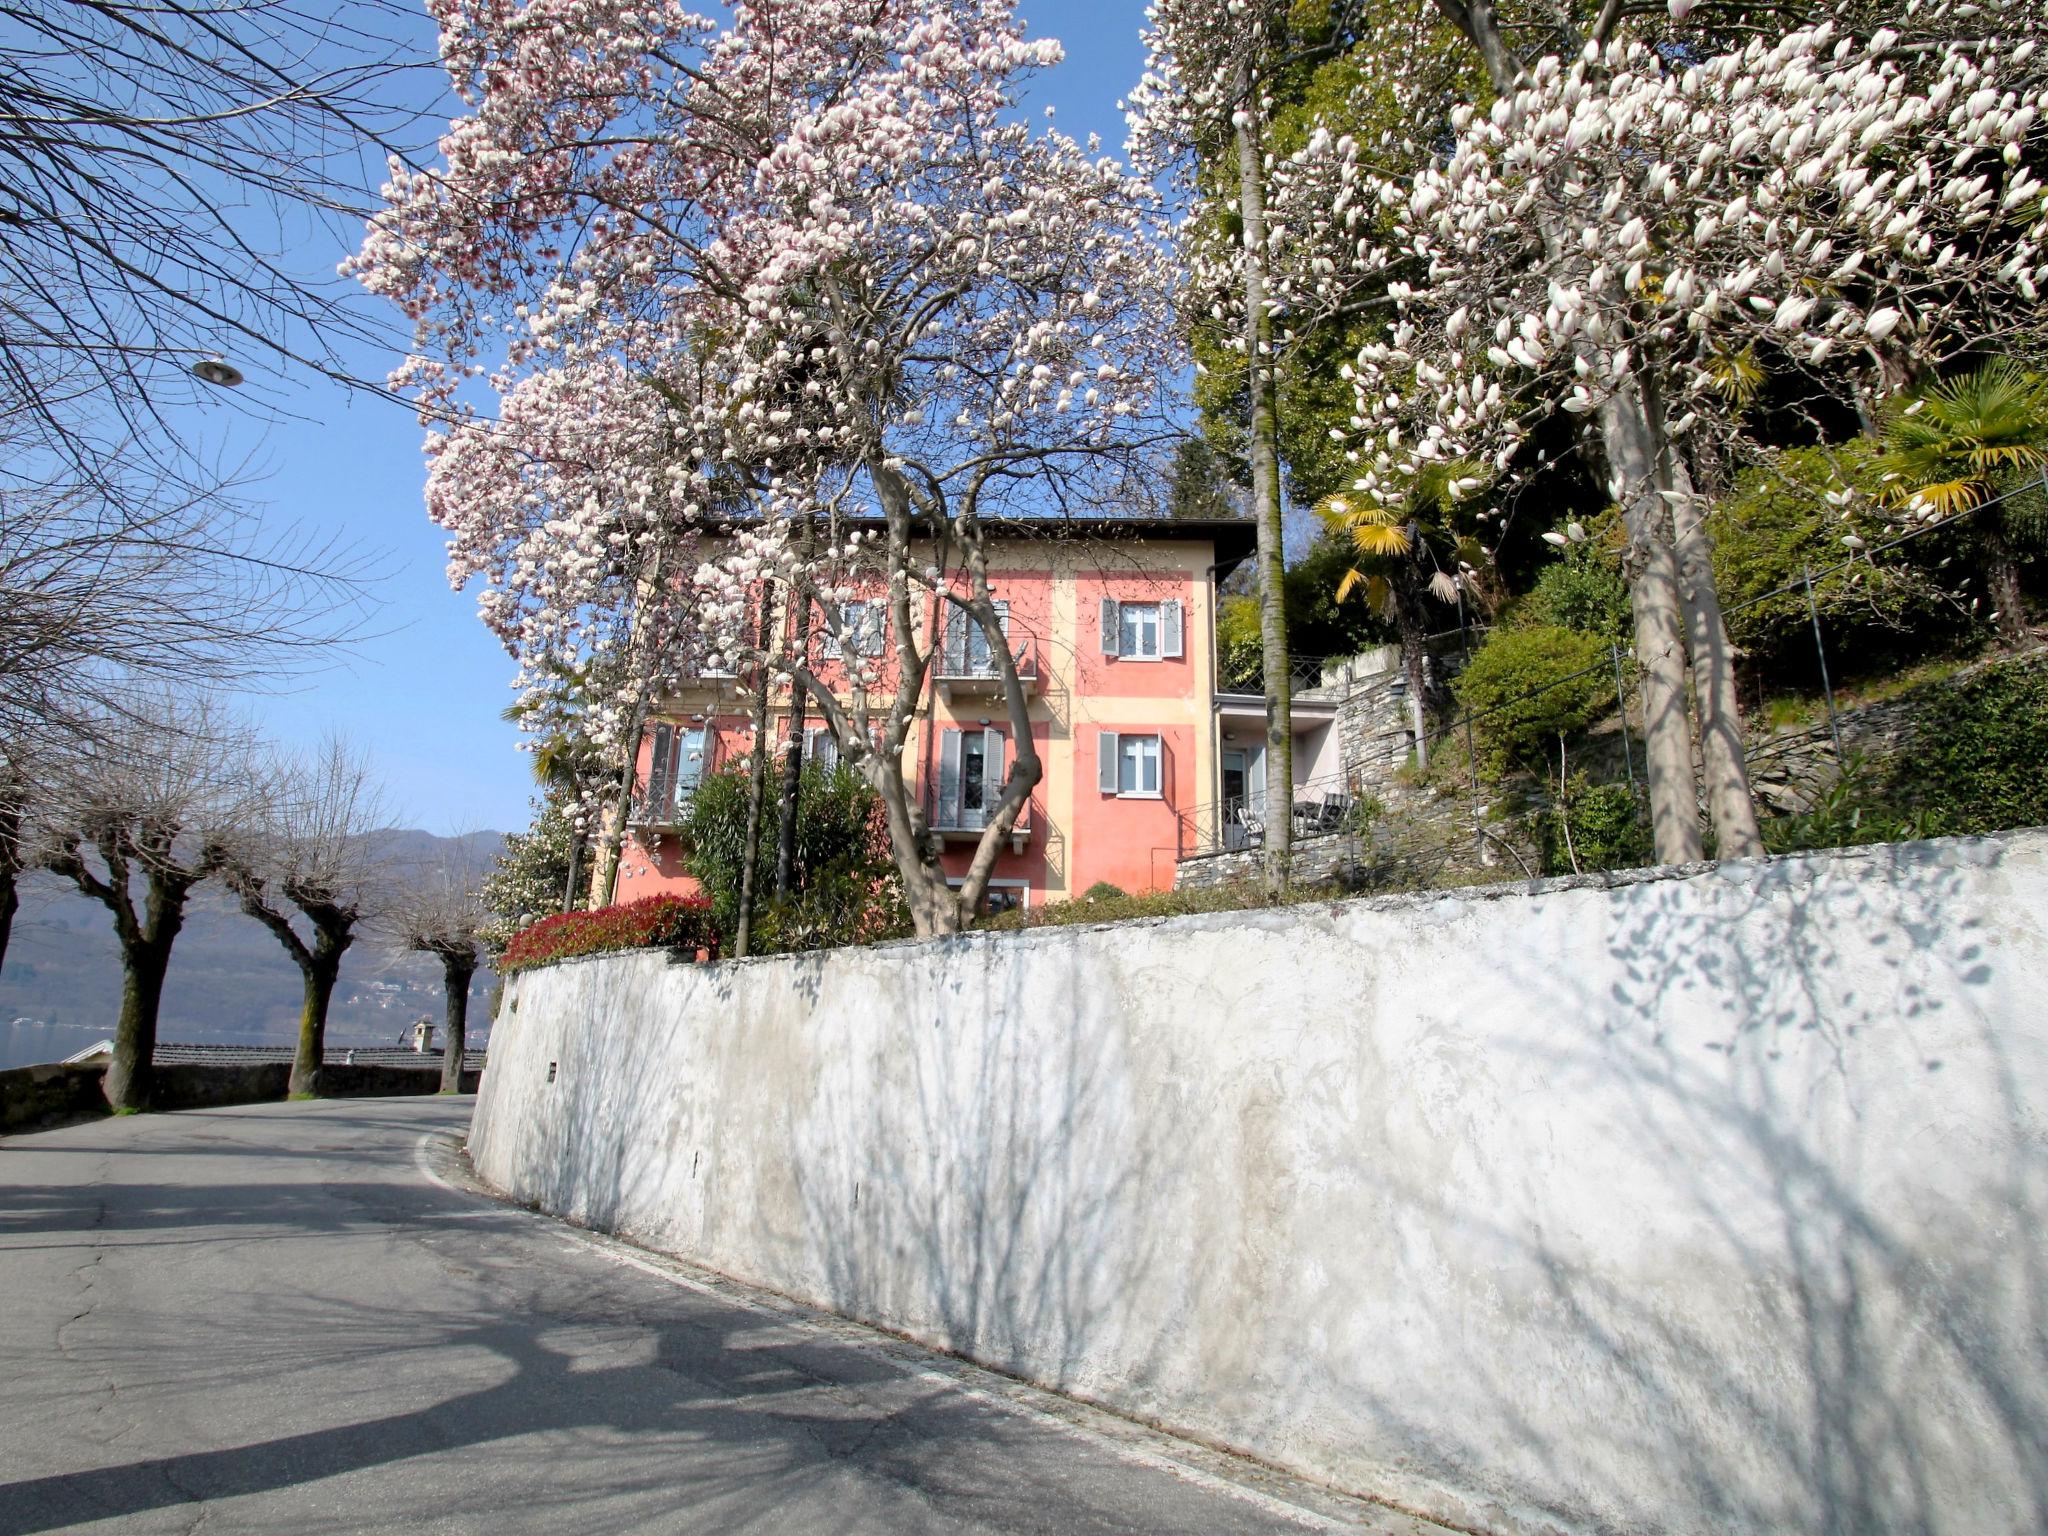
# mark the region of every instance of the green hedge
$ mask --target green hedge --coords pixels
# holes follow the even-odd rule
[[[2048,823],[2048,658],[2037,656],[1991,667],[1965,680],[1934,686],[1911,713],[1912,743],[1892,769],[1892,799],[1928,835],[1975,834]]]

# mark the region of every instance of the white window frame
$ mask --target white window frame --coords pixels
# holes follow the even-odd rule
[[[884,598],[851,599],[838,605],[839,626],[853,643],[857,655],[870,658],[881,656],[886,649],[887,612]],[[844,653],[840,638],[828,624],[822,634],[821,655],[823,659],[840,659]]]
[[[941,831],[968,831],[985,828],[1004,791],[1011,762],[1008,733],[992,727],[948,726],[941,728],[939,742],[939,776],[934,811],[934,825]],[[979,737],[983,753],[982,806],[974,808],[981,818],[978,822],[968,822],[969,808],[964,805],[966,743],[970,737]],[[952,816],[947,818],[949,799]]]
[[[1031,887],[1026,879],[1011,877],[992,877],[986,883],[985,891],[994,889],[1015,890],[1019,896],[1018,910],[1030,911]],[[947,883],[950,889],[957,890],[964,888],[965,877],[948,877]]]
[[[821,747],[830,753],[828,768],[836,768],[841,760],[836,736],[830,726],[807,726],[804,739],[803,761],[818,761]]]
[[[1122,732],[1103,730],[1098,733],[1098,790],[1103,796],[1124,799],[1164,800],[1166,745],[1162,732]],[[1149,790],[1141,788],[1124,789],[1122,770],[1125,748],[1128,744],[1151,742],[1151,760],[1155,787]],[[1136,760],[1141,768],[1136,779],[1142,783],[1142,757]]]

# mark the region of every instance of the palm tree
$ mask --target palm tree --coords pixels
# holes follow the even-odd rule
[[[2026,530],[2016,524],[2008,494],[2048,468],[2048,380],[2001,360],[1929,388],[1889,418],[1884,427],[1885,452],[1877,459],[1888,501],[1917,505],[1944,517],[1981,507],[1974,523],[1994,625],[2001,641],[2010,646],[2024,645],[2028,634],[2019,579],[2019,563]]]
[[[1394,626],[1401,652],[1403,671],[1415,715],[1418,763],[1427,763],[1421,712],[1427,694],[1426,645],[1430,623],[1427,599],[1455,605],[1464,589],[1456,570],[1476,566],[1484,556],[1476,541],[1451,527],[1454,513],[1484,481],[1479,465],[1463,460],[1430,467],[1414,484],[1398,509],[1371,504],[1343,494],[1327,498],[1318,511],[1349,536],[1359,561],[1341,577],[1336,594],[1339,603],[1360,590],[1375,615]]]

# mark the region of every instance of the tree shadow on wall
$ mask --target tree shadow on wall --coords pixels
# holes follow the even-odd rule
[[[1403,1241],[1397,1253],[1359,1256],[1405,1294],[1413,1327],[1351,1354],[1339,1374],[1392,1481],[1443,1512],[1622,1530],[1975,1533],[2048,1527],[2048,1149],[2041,1137],[2042,1043],[2023,1023],[2045,978],[2000,973],[1999,923],[2039,924],[2039,914],[1968,912],[2002,855],[1997,843],[1957,841],[1872,850],[1839,860],[1769,862],[1606,893],[1559,893],[1577,921],[1605,923],[1606,985],[1556,963],[1501,963],[1530,1027],[1484,1029],[1491,1059],[1459,1111],[1465,1123],[1513,1125],[1506,1143],[1467,1142],[1454,1168],[1376,1167],[1369,1176]],[[1433,1039],[1461,1029],[1448,1010],[1395,1072],[1394,1096],[1411,1091]],[[1342,1328],[1341,1304],[1307,1327]]]
[[[1033,989],[1006,950],[1018,941],[971,938],[945,942],[918,1009],[872,1039],[847,1071],[826,1076],[815,1109],[822,1132],[798,1169],[809,1245],[821,1267],[825,1304],[1040,1383],[1089,1395],[1089,1346],[1170,1328],[1168,1318],[1135,1314],[1165,1258],[1139,1210],[1170,1161],[1156,1121],[1133,1111],[1124,1061],[1129,1023],[1114,1000],[1090,999],[1079,986]]]

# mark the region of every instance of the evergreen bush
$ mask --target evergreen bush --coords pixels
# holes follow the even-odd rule
[[[1461,706],[1473,714],[1482,766],[1494,775],[1516,766],[1538,766],[1553,754],[1558,736],[1581,730],[1616,706],[1610,647],[1601,638],[1550,624],[1494,630],[1452,685]]]

